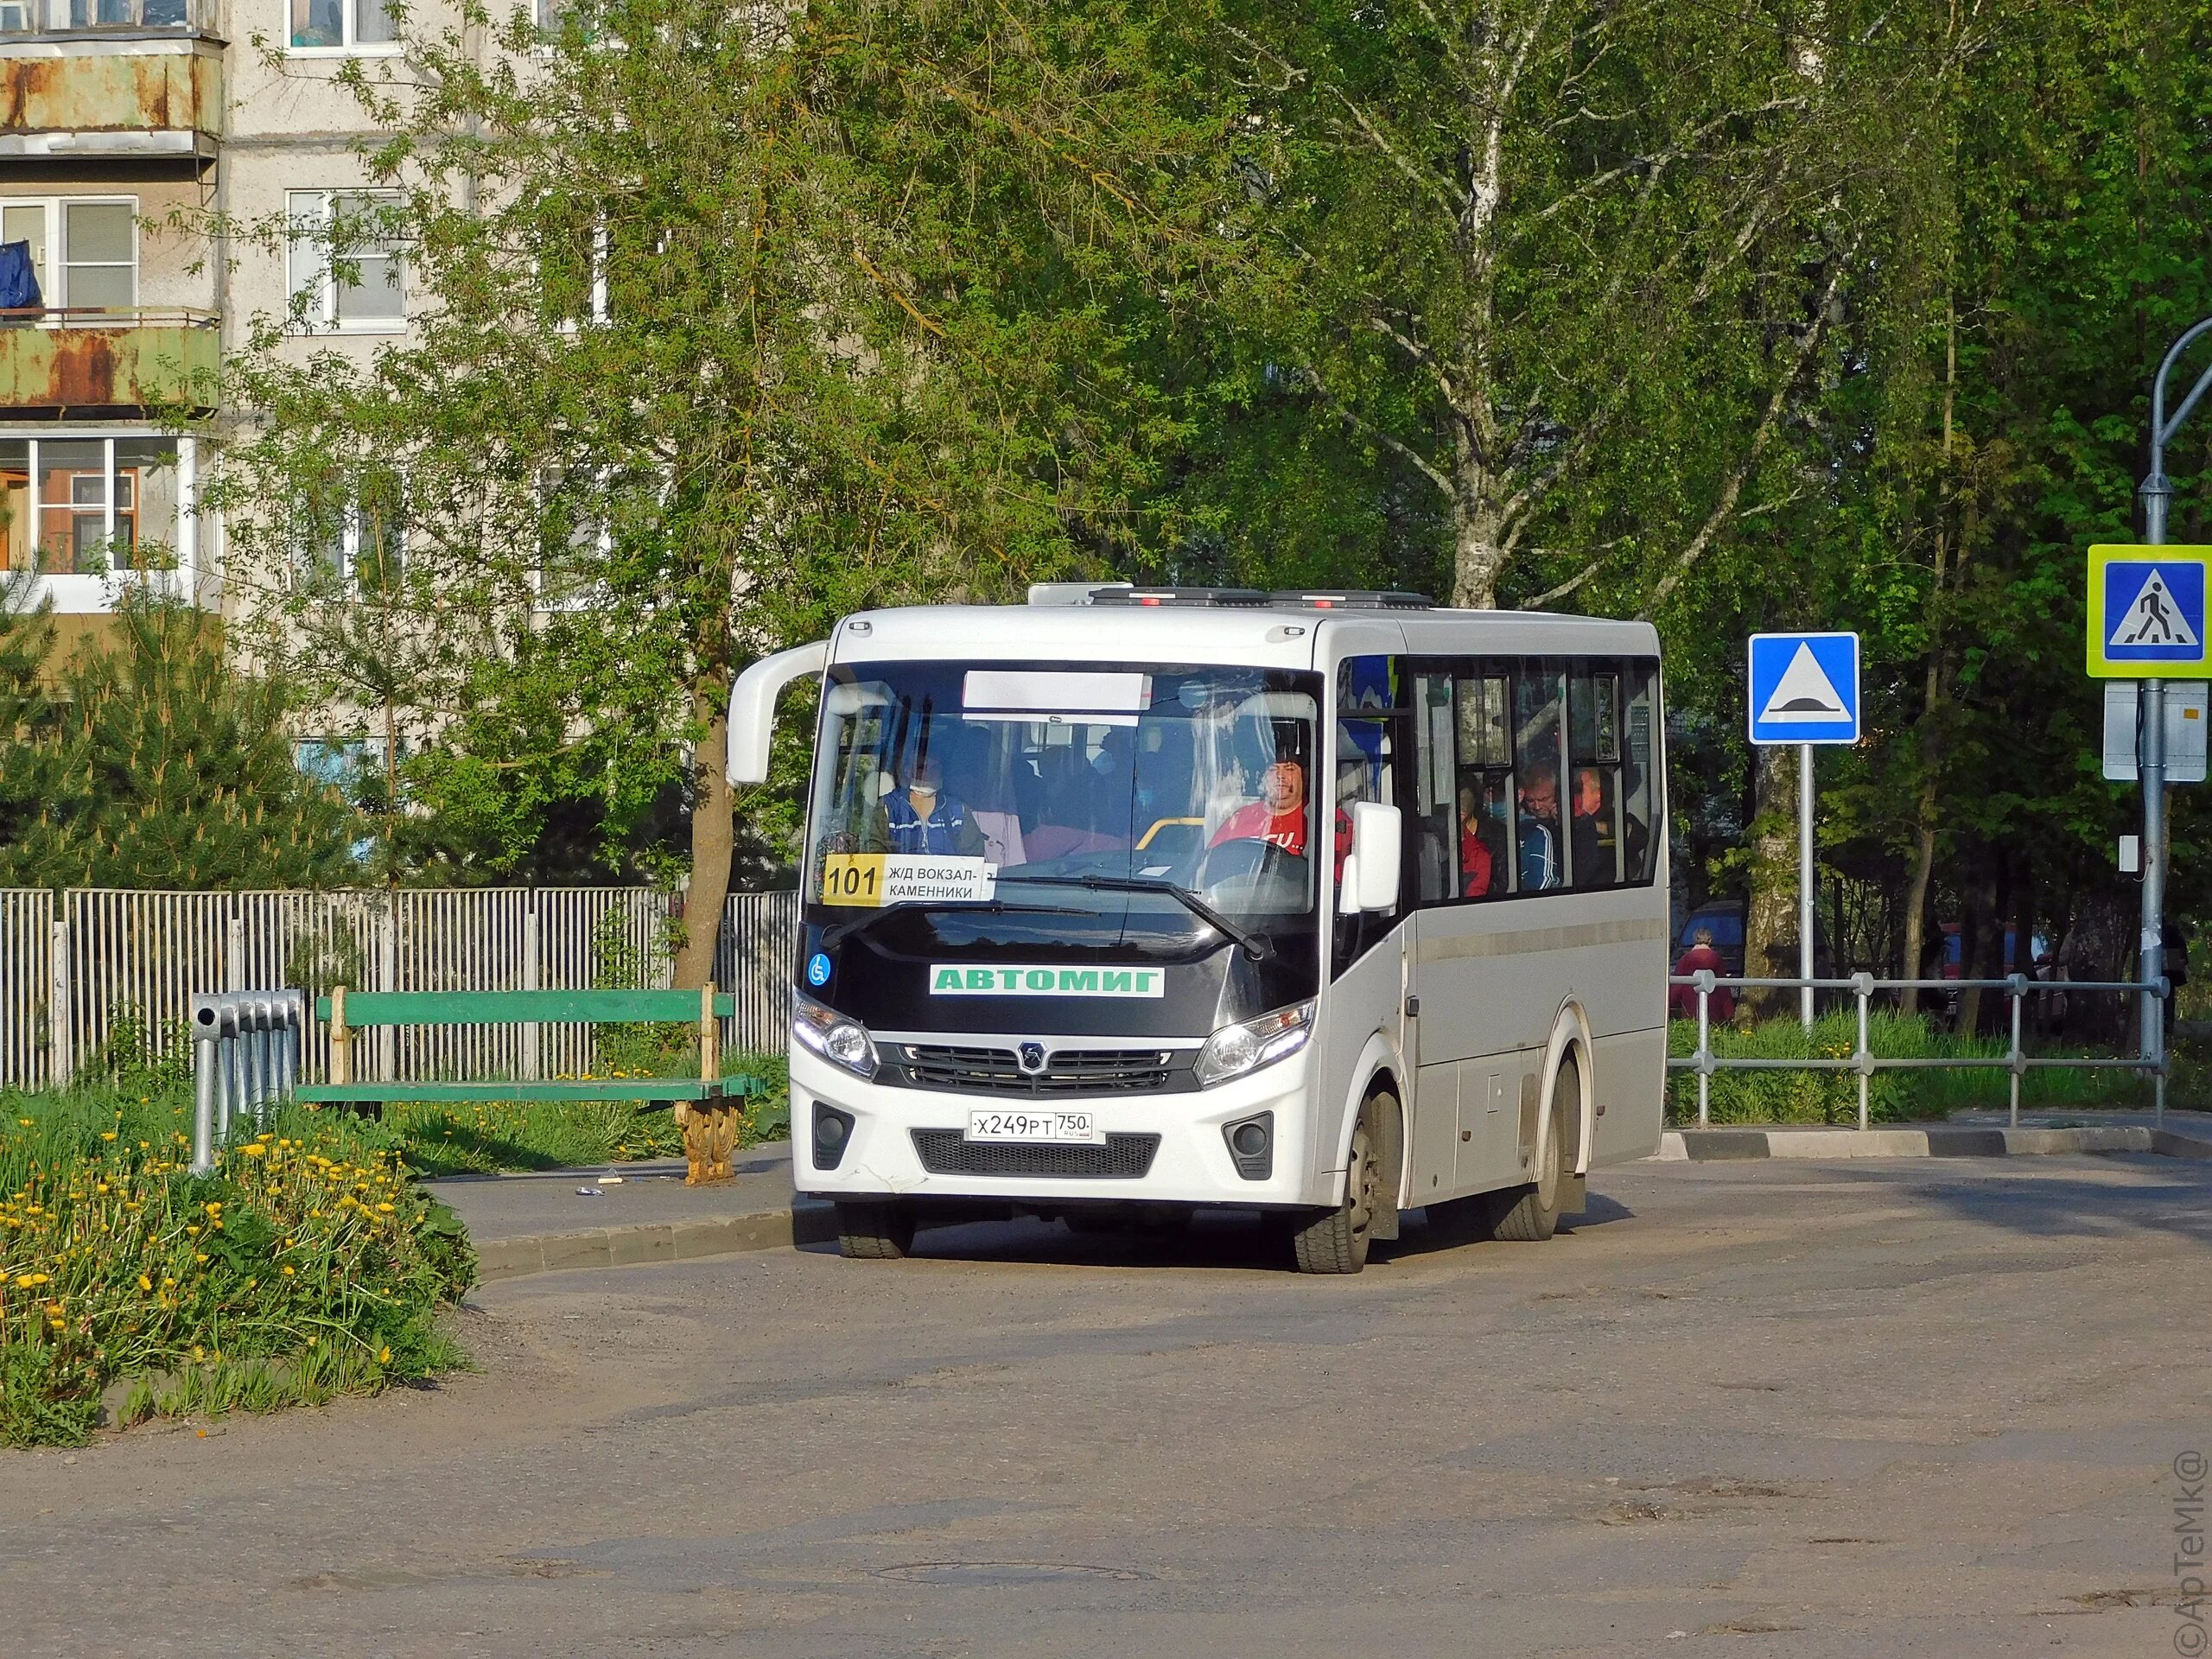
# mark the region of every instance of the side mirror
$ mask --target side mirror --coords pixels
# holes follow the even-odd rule
[[[759,660],[742,671],[733,686],[729,699],[726,776],[732,785],[762,783],[767,776],[777,696],[794,679],[822,672],[829,658],[830,640],[823,639],[781,652]]]
[[[1402,844],[1402,827],[1400,810],[1394,805],[1363,801],[1351,804],[1351,845],[1342,872],[1338,909],[1344,914],[1393,910],[1398,903]]]

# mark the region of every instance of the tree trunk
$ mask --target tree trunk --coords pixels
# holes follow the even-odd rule
[[[1750,976],[1794,976],[1796,972],[1796,806],[1797,754],[1794,745],[1762,745],[1755,749],[1754,772],[1756,815],[1751,828],[1752,858],[1745,929],[1745,974]],[[1790,993],[1771,990],[1747,991],[1743,1004],[1755,1018],[1775,1017],[1795,1007],[1797,1001]]]
[[[728,741],[727,686],[708,680],[696,688],[694,714],[705,729],[694,756],[696,802],[691,823],[691,875],[685,908],[683,935],[675,957],[673,973],[677,988],[696,988],[711,977],[728,889],[734,838],[733,798],[727,775]]]
[[[1460,608],[1489,609],[1496,607],[1497,582],[1506,554],[1500,543],[1500,527],[1495,509],[1480,498],[1481,483],[1463,481],[1454,495],[1454,545],[1452,605]]]
[[[1926,977],[1927,957],[1925,931],[1936,843],[1937,790],[1942,753],[1942,709],[1946,689],[1942,605],[1950,561],[1951,462],[1955,442],[1957,375],[1956,315],[1954,297],[1946,294],[1946,378],[1942,406],[1938,505],[1930,601],[1930,624],[1920,740],[1923,780],[1919,793],[1904,924],[1904,948],[1900,978]],[[1908,1017],[1918,1012],[1919,992],[1909,989],[1901,994],[1900,1008]]]
[[[1904,906],[1904,938],[1899,977],[1910,979],[1923,976],[1927,967],[1926,927],[1936,839],[1935,825],[1936,789],[1932,771],[1923,783]],[[1921,994],[1913,988],[1900,992],[1900,1010],[1908,1016],[1916,1014]]]
[[[1993,963],[2001,949],[2001,932],[2006,906],[2000,887],[1999,856],[1993,849],[1982,848],[1964,887],[1960,959],[1961,980],[1996,977]],[[1961,989],[1957,1030],[1963,1036],[1980,1036],[1984,993],[1969,986]]]

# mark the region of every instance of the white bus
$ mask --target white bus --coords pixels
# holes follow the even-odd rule
[[[1305,1272],[1354,1273],[1414,1206],[1471,1233],[1539,1240],[1581,1208],[1587,1170],[1655,1152],[1662,1129],[1669,935],[1664,752],[1656,632],[1644,623],[1436,608],[1414,594],[1045,586],[1024,607],[896,608],[847,618],[830,639],[771,657],[744,672],[731,698],[731,779],[764,779],[777,692],[799,677],[819,677],[819,721],[804,854],[790,1081],[796,1187],[834,1201],[847,1256],[898,1257],[933,1203],[995,1200],[1082,1229],[1181,1217],[1205,1205],[1265,1211]]]

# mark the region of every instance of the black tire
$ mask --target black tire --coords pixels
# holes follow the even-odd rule
[[[1360,1273],[1367,1262],[1371,1241],[1371,1228],[1382,1180],[1378,1124],[1380,1111],[1395,1109],[1395,1100],[1381,1096],[1372,1097],[1363,1109],[1353,1133],[1344,1198],[1335,1208],[1293,1222],[1291,1234],[1293,1261],[1298,1271],[1307,1274],[1345,1274]]]
[[[850,1260],[894,1260],[905,1257],[910,1252],[916,1226],[911,1206],[887,1201],[838,1201],[836,1205],[841,1255]]]
[[[1562,1059],[1555,1079],[1549,1110],[1542,1124],[1537,1152],[1538,1179],[1535,1184],[1500,1193],[1492,1232],[1497,1239],[1517,1242],[1541,1242],[1554,1236],[1560,1214],[1560,1203],[1572,1176],[1573,1146],[1568,1124],[1580,1107],[1579,1074],[1572,1059]]]

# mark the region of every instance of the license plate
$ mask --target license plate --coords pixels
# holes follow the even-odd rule
[[[1052,1142],[1103,1145],[1105,1137],[1092,1112],[1084,1111],[971,1110],[964,1138],[969,1142]]]

